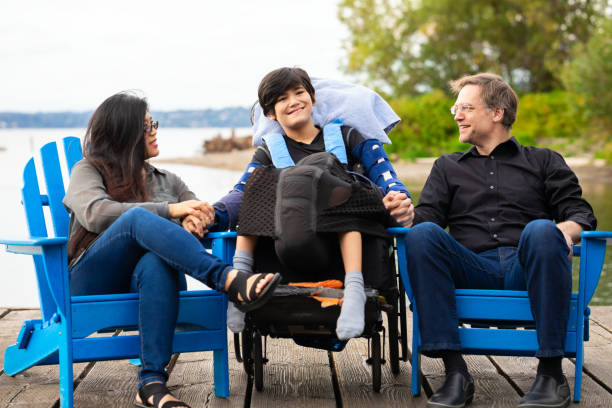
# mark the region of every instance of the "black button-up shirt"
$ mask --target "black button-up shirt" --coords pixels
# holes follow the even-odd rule
[[[526,224],[535,219],[548,219],[560,222],[571,220],[581,225],[584,230],[595,229],[597,223],[591,207],[582,196],[582,191],[578,183],[578,179],[559,154],[549,149],[522,146],[513,137],[499,145],[487,156],[480,155],[475,147],[464,153],[454,153],[440,157],[435,161],[416,208],[414,224],[427,221],[435,222],[443,228],[449,227],[449,231],[454,238],[472,251],[479,252],[503,246],[517,246],[520,235]]]

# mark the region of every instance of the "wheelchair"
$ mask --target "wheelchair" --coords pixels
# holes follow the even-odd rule
[[[261,308],[246,314],[244,332],[233,334],[236,359],[243,364],[244,371],[253,378],[256,391],[263,391],[264,367],[269,361],[267,350],[267,338],[291,338],[297,345],[337,352],[342,351],[348,341],[340,341],[335,334],[336,324],[340,311],[339,305],[322,308],[320,301],[312,295],[343,297],[340,289],[327,289],[320,287],[303,287],[291,285],[287,283],[304,281],[284,268],[274,253],[272,240],[264,237],[258,243],[255,255],[255,271],[260,272],[282,271],[283,283],[277,287],[271,299]],[[363,235],[363,272],[366,289],[365,327],[361,337],[368,339],[368,363],[371,367],[373,390],[379,393],[381,386],[381,365],[388,363],[385,359],[385,343],[388,347],[390,368],[393,374],[399,374],[401,361],[408,361],[408,353],[405,291],[396,268],[395,254],[396,250],[393,238],[385,238]],[[327,278],[342,280],[344,272],[340,255],[338,251],[338,263],[331,267]],[[387,314],[387,326],[383,322],[383,313]]]

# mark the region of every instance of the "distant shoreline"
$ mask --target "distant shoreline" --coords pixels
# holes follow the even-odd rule
[[[190,157],[178,157],[152,160],[156,163],[167,163],[193,165],[211,168],[242,172],[252,157],[254,149],[236,150],[231,152],[211,153],[206,153],[200,156]],[[608,166],[601,160],[591,160],[587,158],[575,157],[577,158],[565,158],[568,164],[576,174],[582,184],[603,184],[612,185],[612,166]],[[420,158],[413,162],[401,160],[394,161],[393,165],[400,178],[412,187],[423,185],[428,176],[435,158]]]

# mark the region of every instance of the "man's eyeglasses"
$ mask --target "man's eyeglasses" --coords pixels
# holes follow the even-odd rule
[[[456,115],[458,113],[467,113],[472,111],[476,109],[475,107],[469,104],[462,104],[458,105],[455,105],[450,108],[450,111],[452,115]]]
[[[149,124],[144,126],[144,131],[145,133],[149,133],[153,130],[151,129],[158,129],[159,123],[159,121],[153,121]]]

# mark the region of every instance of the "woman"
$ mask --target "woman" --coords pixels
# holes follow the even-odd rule
[[[135,404],[142,407],[188,407],[171,395],[165,385],[168,376],[165,367],[169,361],[178,309],[178,296],[182,274],[186,273],[212,288],[225,292],[243,310],[251,310],[264,304],[280,279],[280,275],[248,275],[235,270],[207,252],[196,237],[202,237],[213,220],[215,212],[208,203],[198,200],[178,176],[153,166],[145,161],[159,154],[156,136],[159,123],[152,120],[146,100],[128,93],[119,93],[108,98],[96,110],[90,120],[83,143],[84,158],[74,166],[64,203],[71,216],[68,249],[71,295],[85,295],[139,291],[139,322],[142,367],[139,372],[139,384]]]

